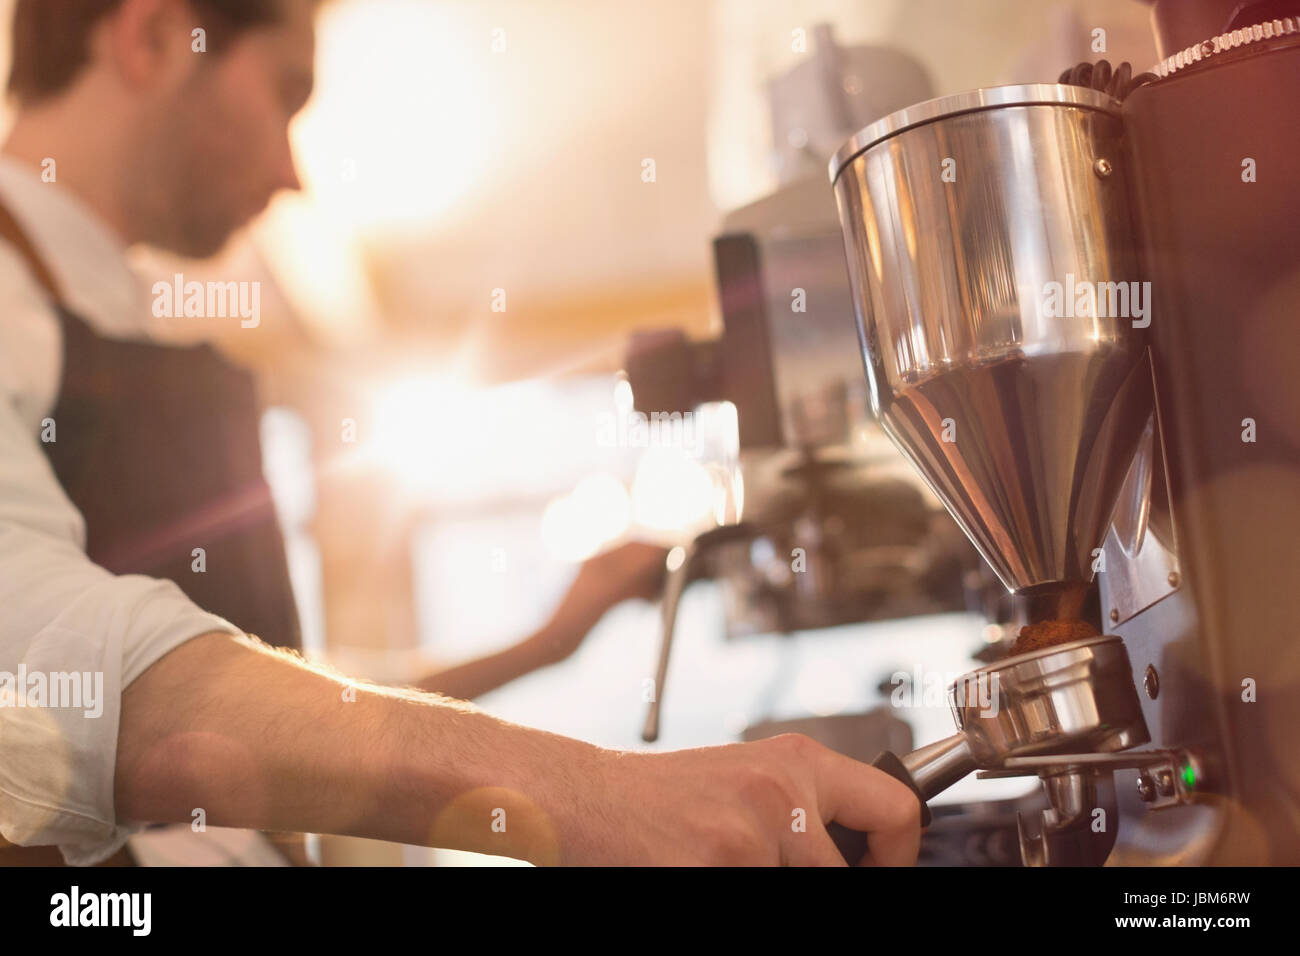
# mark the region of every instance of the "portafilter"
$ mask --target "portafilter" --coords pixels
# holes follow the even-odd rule
[[[1008,759],[1021,757],[1110,753],[1145,744],[1150,740],[1133,679],[1129,657],[1119,636],[1096,636],[1017,655],[963,675],[950,688],[949,697],[958,733],[899,757],[887,751],[872,763],[909,786],[921,802],[923,827],[931,822],[928,801],[972,772],[1001,769]],[[832,824],[831,831],[846,858],[858,859],[865,848],[865,837]]]

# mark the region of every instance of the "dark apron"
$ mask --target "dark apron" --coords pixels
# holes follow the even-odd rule
[[[20,253],[56,308],[64,342],[61,387],[53,414],[56,441],[41,444],[61,485],[86,522],[86,554],[95,563],[116,574],[141,574],[174,581],[195,604],[273,645],[301,649],[301,638],[282,537],[262,469],[260,434],[261,411],[253,376],[229,363],[210,346],[176,347],[102,338],[65,306],[55,279],[8,210],[0,204],[0,236]],[[55,848],[3,848],[0,865],[16,863],[12,853],[33,854],[32,862],[62,862]],[[203,548],[206,571],[194,571],[197,548]]]

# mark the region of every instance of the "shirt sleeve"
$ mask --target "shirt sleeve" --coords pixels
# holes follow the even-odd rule
[[[188,639],[215,631],[242,633],[232,624],[195,606],[173,582],[136,575],[116,576],[91,562],[84,553],[84,520],[60,487],[36,437],[26,429],[10,395],[0,390],[0,799],[0,838],[17,845],[57,845],[69,865],[93,864],[115,853],[135,829],[117,822],[114,807],[114,779],[121,696],[125,688],[159,658]]]

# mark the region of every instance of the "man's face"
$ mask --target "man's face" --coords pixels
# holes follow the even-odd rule
[[[299,188],[288,138],[288,124],[309,97],[312,88],[314,51],[313,4],[307,0],[282,0],[283,17],[268,26],[243,32],[219,53],[193,53],[202,59],[182,82],[151,105],[142,121],[139,152],[131,171],[131,192],[137,199],[136,216],[144,241],[185,256],[204,257],[217,253],[235,231],[261,212],[278,190]]]

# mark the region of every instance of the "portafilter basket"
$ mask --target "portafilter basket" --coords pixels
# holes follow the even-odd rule
[[[1017,655],[963,675],[949,688],[950,701],[958,733],[899,757],[886,751],[872,763],[909,786],[921,802],[923,827],[931,821],[928,801],[975,770],[996,770],[1011,757],[1111,753],[1147,743],[1149,739],[1127,652],[1118,636],[1096,636]],[[832,824],[832,833],[845,855],[860,854],[866,843],[850,842],[849,831]]]

